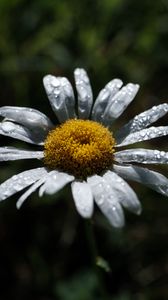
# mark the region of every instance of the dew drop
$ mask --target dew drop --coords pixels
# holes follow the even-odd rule
[[[21,187],[21,185],[20,184],[16,184],[13,188],[15,189],[13,190],[20,191]]]
[[[13,129],[13,124],[9,122],[5,122],[1,124],[1,127],[4,132],[9,133],[13,132],[14,128]]]
[[[104,200],[104,195],[101,195],[99,199],[97,199],[98,204],[101,205],[103,204],[105,199]]]

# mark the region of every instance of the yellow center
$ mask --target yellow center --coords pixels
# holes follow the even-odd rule
[[[44,148],[44,162],[49,168],[53,169],[57,169],[74,175],[80,178],[85,178],[89,175],[98,174],[105,170],[112,164],[115,142],[115,140],[109,130],[100,124],[96,122],[87,120],[80,120],[72,119],[67,121],[63,124],[50,131],[45,141]]]

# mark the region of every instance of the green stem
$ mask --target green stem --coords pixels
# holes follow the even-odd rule
[[[91,220],[85,220],[85,227],[86,235],[88,243],[91,256],[92,262],[93,267],[98,280],[99,287],[101,294],[103,300],[109,300],[108,295],[105,288],[102,276],[101,271],[97,265],[97,258],[99,257],[98,252],[97,244],[95,238],[95,236],[92,223],[91,224]]]

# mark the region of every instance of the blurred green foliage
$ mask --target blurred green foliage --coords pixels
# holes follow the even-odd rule
[[[0,105],[17,105],[33,107],[44,112],[54,120],[54,115],[49,107],[42,83],[42,77],[48,73],[68,77],[73,84],[73,69],[78,66],[86,68],[90,77],[95,97],[102,87],[114,77],[119,77],[125,81],[138,82],[142,87],[135,101],[117,124],[118,126],[137,113],[163,101],[168,101],[168,0],[157,1],[147,0],[136,1],[132,0],[97,0],[93,1],[61,0],[38,0],[34,1],[18,0],[0,0],[0,68],[1,90]],[[86,237],[84,222],[78,215],[75,210],[69,187],[55,197],[45,197],[39,200],[36,193],[24,205],[22,209],[18,212],[15,207],[17,195],[1,204],[0,215],[0,299],[49,300],[89,300],[96,299],[107,300],[101,296],[98,279],[92,266],[88,241]],[[93,224],[98,247],[98,254],[111,272],[106,272],[100,267],[101,278],[106,291],[108,300],[168,300],[168,204],[167,199],[141,186],[133,184],[143,204],[143,213],[139,218],[127,213],[127,226],[122,230],[116,230],[110,226],[100,212],[96,210],[94,215]],[[29,163],[22,161],[1,164],[0,177],[1,181],[20,171],[30,168]],[[159,142],[159,147],[167,150],[167,137]],[[6,138],[1,138],[1,145],[11,144],[10,140]],[[18,145],[24,147],[22,143],[13,141],[12,145]],[[158,141],[153,141],[152,145],[158,147]],[[31,167],[38,166],[33,161]],[[148,148],[152,144],[147,143]],[[166,174],[168,169],[163,170]],[[162,122],[167,120],[166,116]]]

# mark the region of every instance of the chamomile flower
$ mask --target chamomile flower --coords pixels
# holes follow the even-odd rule
[[[124,179],[132,180],[143,184],[168,197],[168,179],[160,173],[144,168],[139,164],[168,164],[168,153],[163,151],[139,148],[120,150],[120,147],[163,136],[168,135],[168,126],[148,127],[168,112],[168,104],[164,103],[154,107],[136,116],[115,133],[112,131],[113,123],[124,111],[134,98],[138,91],[140,85],[129,83],[122,87],[123,83],[120,79],[115,79],[109,82],[99,93],[94,103],[90,82],[85,70],[77,68],[74,73],[76,87],[78,99],[75,101],[74,93],[71,85],[67,78],[48,75],[43,78],[44,86],[52,108],[59,122],[55,126],[46,115],[37,110],[25,107],[17,107],[5,106],[0,108],[0,115],[3,119],[0,125],[0,134],[27,142],[33,145],[39,145],[39,151],[34,150],[30,151],[9,147],[0,147],[0,161],[6,161],[24,159],[37,159],[41,161],[42,166],[34,169],[27,170],[13,176],[0,185],[0,201],[4,200],[23,189],[28,188],[17,201],[18,209],[30,194],[39,189],[40,198],[43,194],[55,194],[67,184],[71,184],[71,189],[76,209],[82,217],[89,218],[93,215],[94,201],[113,226],[121,228],[124,224],[124,218],[123,207],[137,214],[141,213],[141,205],[136,194]]]

